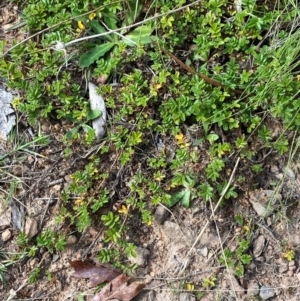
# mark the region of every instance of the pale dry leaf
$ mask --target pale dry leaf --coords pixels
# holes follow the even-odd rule
[[[89,81],[89,92],[90,106],[91,110],[93,110],[97,109],[101,111],[101,116],[100,116],[92,121],[92,126],[95,131],[95,135],[98,142],[105,134],[105,128],[107,117],[107,115],[105,103],[103,97],[97,93],[97,86]]]

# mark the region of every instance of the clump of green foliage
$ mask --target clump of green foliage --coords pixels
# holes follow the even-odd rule
[[[235,218],[238,226],[241,227],[241,232],[237,235],[236,240],[237,247],[233,252],[229,247],[224,249],[219,259],[220,264],[224,264],[228,268],[234,271],[235,274],[239,277],[244,276],[245,266],[251,263],[253,259],[250,254],[251,234],[252,227],[250,222],[245,220],[241,215],[237,215]]]
[[[282,121],[285,130],[298,130],[300,122],[298,92],[300,87],[298,59],[299,45],[298,32],[290,30],[299,12],[290,5],[280,6],[257,4],[255,0],[243,1],[241,11],[237,9],[230,0],[205,0],[178,11],[173,11],[174,6],[179,7],[184,4],[179,1],[154,1],[149,9],[134,0],[122,1],[106,0],[101,7],[96,0],[65,1],[53,0],[36,1],[30,0],[24,4],[20,1],[27,30],[33,34],[45,29],[39,36],[17,46],[6,56],[0,58],[0,76],[6,79],[9,86],[21,92],[21,97],[14,101],[14,107],[27,115],[29,122],[35,124],[41,117],[67,120],[73,124],[73,129],[65,135],[66,157],[72,155],[72,146],[79,142],[89,145],[93,143],[93,132],[88,125],[93,116],[85,97],[86,85],[78,76],[79,72],[91,78],[103,79],[99,91],[106,101],[107,109],[113,112],[113,118],[107,126],[107,135],[97,153],[89,158],[84,168],[73,173],[72,182],[62,195],[61,213],[57,218],[57,223],[69,223],[81,232],[92,223],[95,215],[99,216],[105,228],[104,240],[115,248],[104,248],[98,256],[103,262],[114,261],[125,269],[120,263],[124,258],[122,254],[129,256],[134,253],[134,245],[126,240],[127,223],[135,211],[139,212],[142,221],[149,225],[152,221],[152,208],[160,202],[171,207],[179,203],[189,208],[195,199],[216,200],[228,182],[228,170],[232,153],[250,161],[263,148],[273,149],[282,155],[289,150],[289,139],[284,131],[278,136],[272,137],[272,130],[266,120],[276,118]],[[110,202],[110,188],[105,186],[111,175],[109,170],[101,171],[101,165],[111,153],[116,157],[115,165],[124,169],[131,164],[134,171],[127,186],[129,196],[122,201],[124,206],[123,210],[107,209]],[[241,240],[237,257],[228,251],[223,253],[228,262],[239,262],[237,275],[243,275],[243,265],[249,261],[246,251],[249,244],[248,240]],[[47,246],[50,250],[63,248],[65,240],[46,232],[37,239],[37,246]],[[173,64],[170,57],[154,44],[155,40],[196,71],[192,74]],[[230,186],[224,199],[237,197],[236,186]],[[224,85],[217,87],[204,80],[200,73]],[[153,19],[132,28],[123,27],[153,16]],[[118,87],[111,86],[113,74],[120,78]],[[193,127],[200,129],[200,134],[193,136]],[[0,42],[0,53],[4,51],[4,42]],[[160,148],[154,136],[163,141]],[[259,171],[259,164],[253,164],[253,170]],[[58,51],[57,45],[69,46]],[[75,71],[68,67],[75,66]]]

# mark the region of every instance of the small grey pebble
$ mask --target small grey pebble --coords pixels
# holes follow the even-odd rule
[[[169,212],[166,208],[162,206],[158,206],[156,209],[155,213],[154,214],[155,219],[159,224],[163,224],[166,220],[168,217],[170,213]]]
[[[264,300],[266,300],[275,296],[275,291],[274,289],[270,287],[263,286],[260,288],[260,292],[259,296]]]
[[[280,274],[281,272],[281,274],[286,272],[287,270],[288,272],[288,264],[285,259],[280,258],[277,263],[278,265],[278,270]]]
[[[4,242],[6,242],[11,239],[12,235],[11,231],[8,229],[6,229],[1,235],[3,243]]]
[[[180,293],[179,298],[180,301],[196,301],[196,299],[195,295],[185,292],[181,292],[183,293]]]
[[[287,167],[286,167],[283,169],[287,177],[292,180],[295,180],[295,174],[291,168]]]
[[[259,294],[259,286],[257,282],[250,282],[247,289],[247,294],[250,298],[251,297],[255,296]]]
[[[197,250],[203,257],[207,257],[208,253],[208,249],[205,245],[203,248],[200,248]]]
[[[277,174],[279,173],[279,169],[276,165],[272,165],[270,168],[270,172],[276,175]]]
[[[287,273],[288,276],[291,277],[294,275],[294,271],[293,270],[289,270]]]
[[[137,256],[129,256],[128,258],[131,263],[136,264],[140,267],[145,267],[147,264],[148,258],[150,254],[150,252],[149,250],[144,248],[139,247],[135,249],[136,255]]]
[[[292,261],[288,261],[290,262],[288,263],[289,267],[295,267],[295,260],[290,260]]]
[[[69,236],[68,236],[66,240],[68,246],[69,245],[74,245],[77,241],[77,239],[75,235],[71,235]]]

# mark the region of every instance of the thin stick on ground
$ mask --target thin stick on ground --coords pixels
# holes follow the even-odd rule
[[[48,210],[50,205],[50,203],[52,199],[52,192],[50,196],[48,199],[46,207],[44,211],[40,222],[40,227],[39,227],[40,229],[39,230],[41,231],[43,227],[43,223]]]
[[[226,193],[229,188],[232,181],[238,165],[240,160],[240,157],[238,157],[236,163],[229,180],[226,186],[223,190],[219,199],[216,205],[213,209],[209,219],[206,223],[196,239],[194,243],[187,254],[184,260],[184,263],[180,271],[179,270],[179,275],[181,275],[185,270],[187,266],[188,260],[189,255],[190,255],[194,248],[197,244],[208,226],[210,222],[210,220],[214,215],[214,214],[220,205]]]

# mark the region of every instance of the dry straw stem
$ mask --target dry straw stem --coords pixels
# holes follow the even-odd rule
[[[227,185],[226,186],[223,190],[219,199],[216,205],[212,210],[212,215],[211,213],[210,217],[204,226],[202,230],[199,234],[194,243],[190,249],[188,253],[185,258],[184,263],[180,271],[179,270],[179,275],[183,275],[182,274],[185,270],[188,262],[188,258],[194,248],[197,244],[208,226],[210,222],[210,219],[213,218],[214,214],[220,205],[232,181],[240,160],[240,157],[238,157],[236,163],[229,180]]]

